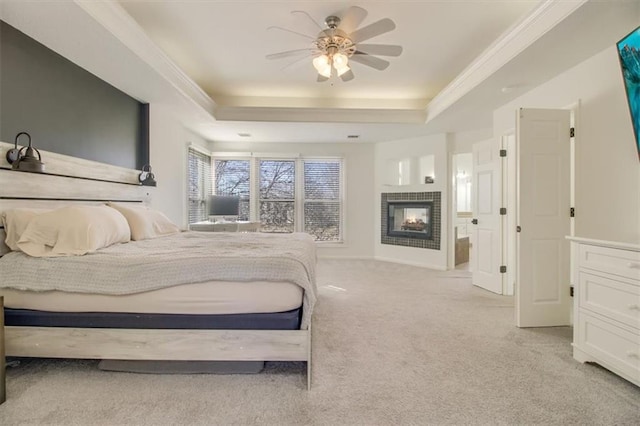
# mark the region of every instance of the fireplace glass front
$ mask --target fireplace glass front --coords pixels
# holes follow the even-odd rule
[[[402,237],[409,238],[430,239],[432,235],[432,221],[433,201],[410,201],[412,202],[400,201],[398,202],[388,201],[388,220],[387,235],[391,237]]]

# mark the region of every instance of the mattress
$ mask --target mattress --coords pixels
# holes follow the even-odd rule
[[[171,314],[191,314],[210,315],[284,312],[301,307],[304,290],[295,284],[287,282],[270,282],[262,281],[244,282],[210,281],[202,283],[186,284],[138,293],[119,295],[63,292],[59,291],[45,291],[41,292],[2,288],[0,294],[4,296],[4,305],[8,308],[55,312],[101,312]]]

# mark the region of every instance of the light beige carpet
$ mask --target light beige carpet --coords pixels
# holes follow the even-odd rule
[[[8,369],[7,402],[0,407],[0,425],[35,424],[94,425],[138,424],[142,425],[187,424],[243,425],[249,424],[296,425],[550,424],[640,424],[640,389],[598,366],[581,364],[571,359],[571,328],[519,329],[514,326],[512,298],[495,295],[472,286],[467,272],[459,271],[441,272],[374,261],[320,260],[319,265],[320,298],[314,319],[314,371],[312,391],[305,391],[305,363],[268,363],[263,373],[252,375],[151,375],[98,371],[96,361],[52,360],[23,360],[19,366]]]

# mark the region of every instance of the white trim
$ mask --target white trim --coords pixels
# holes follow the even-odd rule
[[[441,265],[423,263],[410,261],[400,260],[392,258],[388,258],[380,256],[374,256],[374,260],[407,265],[414,266],[441,271],[445,271],[447,270],[446,266],[444,267]]]
[[[203,147],[200,145],[190,142],[188,142],[187,145],[187,149],[192,149],[210,157],[212,157],[212,153],[207,149]]]
[[[428,105],[426,109],[426,124],[432,120],[521,53],[550,30],[589,0],[566,1],[546,0],[535,6],[534,10],[515,24],[494,42],[437,95]]]
[[[640,244],[629,243],[625,242],[612,241],[600,240],[588,238],[571,236],[567,236],[566,239],[577,243],[586,244],[617,249],[636,251],[640,252]]]
[[[213,118],[217,106],[210,96],[181,69],[151,40],[140,26],[116,0],[91,1],[81,0],[74,0],[74,2],[140,58],[180,92],[186,99],[207,113]]]

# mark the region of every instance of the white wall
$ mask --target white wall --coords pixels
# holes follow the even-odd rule
[[[515,126],[515,111],[520,107],[545,108],[562,108],[580,101],[576,131],[576,236],[589,238],[636,243],[640,242],[640,164],[636,150],[632,126],[615,46],[612,46],[571,69],[504,106],[494,112],[494,134],[499,137]]]
[[[208,148],[213,152],[249,152],[299,154],[303,156],[330,156],[341,157],[345,159],[345,202],[344,209],[346,217],[345,226],[345,244],[318,243],[318,257],[364,258],[372,258],[374,241],[372,231],[373,227],[374,187],[374,146],[370,144],[304,143],[300,144],[290,143],[235,143],[211,142]]]
[[[464,153],[471,153],[473,144],[493,138],[493,128],[488,128],[486,129],[482,129],[470,131],[454,133],[449,134],[449,149],[451,154]]]
[[[443,270],[447,269],[449,206],[448,194],[451,180],[449,170],[448,138],[446,134],[440,134],[397,141],[378,143],[375,150],[375,168],[376,172],[375,183],[376,192],[374,234],[375,232],[375,257],[378,259],[410,264]],[[434,192],[441,192],[442,209],[441,214],[441,241],[440,250],[414,248],[381,244],[381,192]],[[390,160],[406,158],[419,158],[428,155],[434,155],[435,180],[433,184],[388,185],[388,167]]]
[[[152,198],[151,206],[165,213],[173,222],[186,229],[188,224],[187,213],[187,147],[190,142],[207,148],[207,144],[205,140],[184,128],[172,111],[163,105],[151,103],[150,108],[150,163],[157,182]]]

